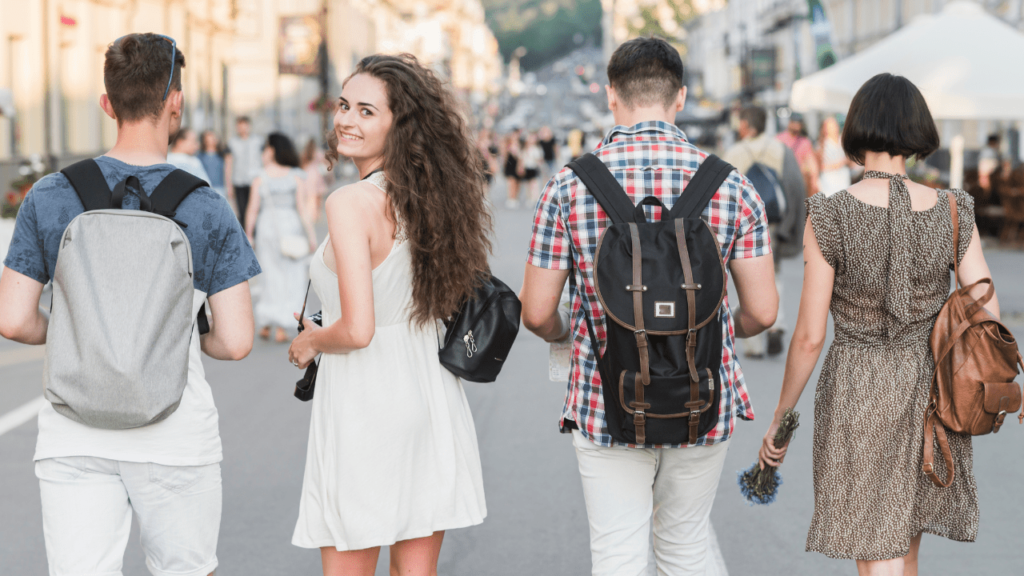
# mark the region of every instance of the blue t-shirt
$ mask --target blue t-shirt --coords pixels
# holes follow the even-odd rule
[[[195,190],[182,201],[176,211],[175,219],[188,225],[184,230],[191,246],[194,268],[194,289],[212,295],[252,278],[261,272],[261,268],[236,217],[225,199],[207,186]],[[84,211],[81,201],[65,176],[58,172],[44,177],[33,186],[19,211],[13,236],[4,265],[15,271],[45,284],[51,280],[54,274],[61,236],[70,222]],[[162,180],[175,169],[171,164],[133,166],[112,158],[101,156],[95,159],[111,189],[129,176],[137,176],[146,195],[151,194]],[[121,206],[126,209],[140,209],[138,196],[127,193]]]
[[[207,173],[210,185],[215,188],[224,188],[224,172],[225,162],[223,157],[219,154],[213,153],[200,152],[197,156]]]

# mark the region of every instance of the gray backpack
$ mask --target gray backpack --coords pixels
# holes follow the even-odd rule
[[[151,196],[146,196],[137,178],[132,175],[110,190],[98,165],[91,158],[62,170],[81,200],[86,211],[72,220],[61,238],[53,281],[53,291],[44,373],[45,396],[58,413],[91,427],[107,429],[130,429],[162,421],[177,409],[187,382],[193,322],[199,320],[201,331],[209,331],[204,309],[193,319],[193,264],[190,244],[182,228],[186,225],[173,219],[178,205],[190,192],[208,183],[177,169],[160,183]],[[122,201],[128,191],[140,197],[141,210],[121,210]]]

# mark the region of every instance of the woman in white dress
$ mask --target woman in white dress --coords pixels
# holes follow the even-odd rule
[[[316,249],[316,238],[313,224],[308,218],[309,191],[304,181],[306,173],[298,167],[298,156],[290,139],[282,133],[271,133],[263,149],[263,168],[252,184],[245,222],[245,230],[250,242],[254,244],[257,257],[263,269],[261,289],[254,307],[255,322],[261,327],[259,334],[262,339],[269,339],[272,326],[276,327],[275,342],[286,342],[288,337],[286,331],[294,326],[293,312],[301,307],[309,261],[309,254]],[[258,241],[254,238],[255,230],[259,231]]]
[[[439,319],[451,316],[487,269],[492,221],[486,205],[486,186],[476,153],[454,96],[412,56],[374,56],[364,58],[343,85],[328,157],[336,161],[339,154],[353,160],[363,180],[334,191],[325,202],[329,236],[314,254],[309,276],[323,306],[323,329],[304,318],[304,331],[293,341],[288,357],[301,369],[322,353],[313,406],[299,517],[292,540],[296,546],[321,549],[324,575],[373,575],[381,546],[390,545],[391,574],[434,576],[444,530],[480,524],[486,515],[479,454],[472,416],[460,380],[440,365],[438,355]]]

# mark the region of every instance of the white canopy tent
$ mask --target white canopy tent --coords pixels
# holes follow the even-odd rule
[[[853,96],[863,83],[875,75],[884,72],[907,77],[920,89],[935,119],[998,120],[1024,119],[1024,76],[1021,72],[1021,56],[1024,52],[1024,35],[971,2],[959,1],[948,4],[940,14],[922,16],[868,48],[849,57],[828,68],[795,82],[792,89],[791,106],[796,111],[846,112]]]
[[[875,74],[887,72],[908,78],[920,89],[934,118],[945,120],[1024,120],[1024,80],[1020,60],[1024,50],[1024,35],[972,2],[956,1],[946,6],[940,14],[920,16],[904,27],[868,48],[849,57],[828,68],[795,82],[791,93],[791,107],[798,112],[818,111],[832,113],[846,113],[856,91]],[[962,136],[951,143],[951,185],[959,185],[962,180]]]

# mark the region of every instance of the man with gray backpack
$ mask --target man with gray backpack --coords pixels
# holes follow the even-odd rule
[[[523,325],[548,342],[572,342],[569,379],[560,421],[561,432],[572,433],[587,509],[594,576],[646,576],[652,534],[658,575],[704,575],[709,563],[710,513],[736,418],[753,419],[753,412],[733,346],[733,336],[755,336],[773,323],[778,305],[764,205],[749,181],[724,162],[696,148],[673,123],[686,100],[681,57],[669,43],[657,38],[635,38],[618,47],[608,63],[608,103],[617,123],[594,152],[578,158],[550,180],[538,204],[521,295]],[[570,287],[570,313],[557,304],[567,279]],[[737,288],[738,304],[725,297],[730,273]]]
[[[738,130],[741,140],[727,151],[724,158],[749,180],[763,200],[772,241],[777,290],[781,296],[783,287],[778,275],[781,270],[781,260],[803,254],[803,232],[806,219],[805,182],[798,162],[793,152],[782,142],[765,134],[767,115],[763,108],[751,105],[743,108],[740,113]],[[742,340],[742,345],[747,356],[755,358],[782,354],[785,326],[781,306],[776,321],[766,333]]]
[[[0,334],[11,340],[47,347],[43,381],[46,406],[40,411],[35,459],[40,486],[45,540],[50,575],[120,574],[133,513],[137,515],[148,568],[154,575],[203,576],[214,572],[221,511],[220,442],[217,412],[201,361],[201,352],[221,360],[241,360],[251,351],[254,332],[248,281],[261,269],[228,203],[206,183],[166,163],[168,140],[180,128],[183,103],[181,78],[185,60],[172,38],[154,34],[129,34],[112,43],[105,54],[103,109],[119,125],[116,145],[105,155],[75,164],[38,181],[21,207],[0,283]],[[54,283],[51,309],[48,315],[37,304],[47,282]]]

